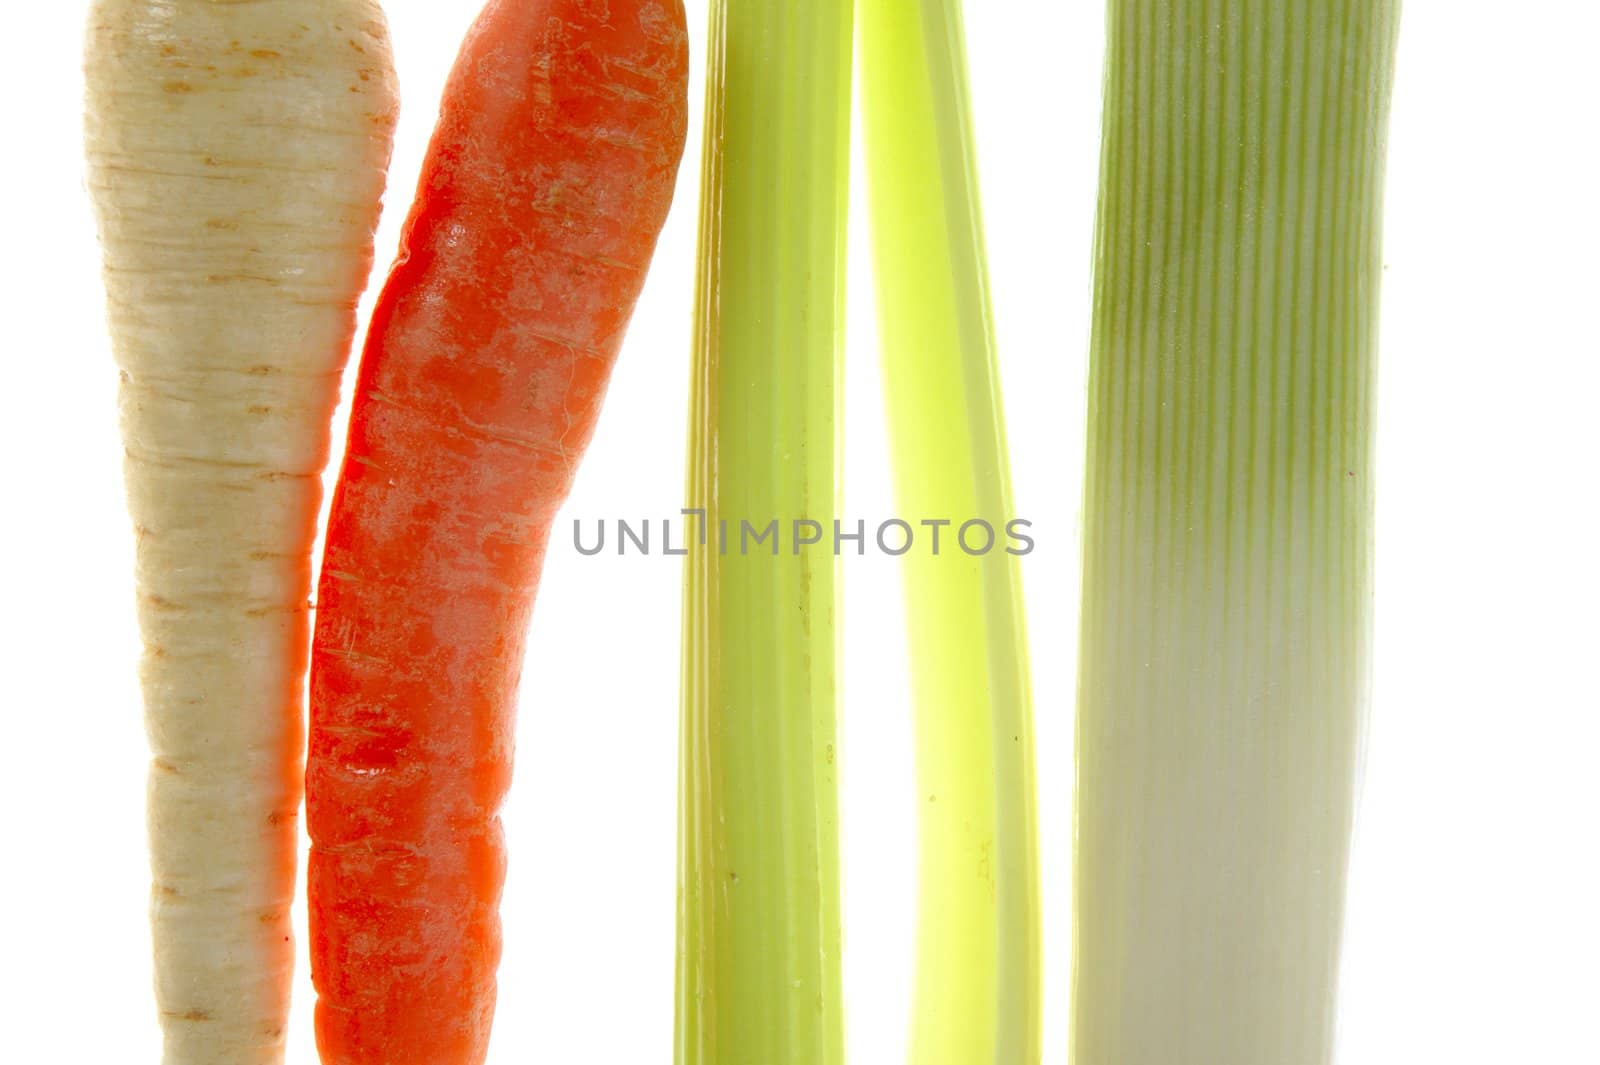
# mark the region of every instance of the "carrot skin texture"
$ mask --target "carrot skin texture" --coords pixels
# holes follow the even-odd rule
[[[511,776],[513,717],[527,623],[552,519],[568,493],[671,200],[687,127],[687,33],[679,0],[492,0],[471,30],[452,74],[395,265],[377,305],[360,367],[345,462],[336,488],[318,597],[307,779],[311,942],[319,1046],[326,1063],[479,1063],[485,1056],[494,1005],[505,850],[497,813]]]

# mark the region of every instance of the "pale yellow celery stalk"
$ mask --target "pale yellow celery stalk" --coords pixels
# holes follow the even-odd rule
[[[1013,515],[981,220],[959,0],[858,0],[867,155],[884,376],[898,505],[906,521],[950,521],[947,527],[917,525],[921,543],[905,556],[906,600],[915,702],[921,862],[915,1005],[910,1060],[917,1065],[1032,1065],[1040,1060],[1040,946],[1032,718],[1019,566],[1005,531]],[[998,534],[990,551],[973,555],[962,547],[961,525],[978,519]],[[966,541],[975,551],[985,546],[982,526],[971,526]]]
[[[1317,1065],[1331,1060],[1344,887],[1367,703],[1371,583],[1373,383],[1383,157],[1397,18],[1393,0],[1115,0],[1111,4],[1092,354],[1082,659],[1078,726],[1072,1061],[1077,1065]]]
[[[681,1065],[837,1065],[843,1058],[836,763],[836,569],[831,542],[837,502],[837,382],[840,375],[849,141],[851,10],[848,0],[715,0],[712,14],[689,486],[690,507],[707,512],[705,545],[690,547],[685,596],[676,1060]],[[794,520],[819,521],[824,542],[793,552]],[[756,534],[778,520],[779,552],[744,535],[746,521]]]

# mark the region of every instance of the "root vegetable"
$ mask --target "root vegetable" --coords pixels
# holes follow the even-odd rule
[[[498,908],[506,861],[498,810],[510,779],[514,712],[526,628],[550,527],[596,425],[605,386],[667,214],[686,135],[687,38],[681,4],[659,0],[492,0],[473,27],[453,71],[394,269],[379,300],[361,363],[345,462],[336,491],[318,593],[307,782],[312,956],[319,1046],[327,1063],[481,1063],[487,1050],[501,942]]]
[[[174,0],[99,0],[91,10],[86,64],[88,174],[101,235],[113,346],[119,367],[129,506],[137,533],[138,615],[145,643],[142,677],[152,757],[149,792],[156,990],[169,1065],[241,1065],[281,1061],[293,954],[288,913],[294,889],[311,554],[331,417],[354,329],[356,301],[366,282],[397,106],[386,29],[379,6],[367,0],[277,0],[251,4]]]

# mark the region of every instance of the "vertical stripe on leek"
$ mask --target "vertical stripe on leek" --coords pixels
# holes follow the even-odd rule
[[[1075,1065],[1312,1065],[1330,1060],[1346,865],[1364,732],[1371,590],[1373,380],[1383,158],[1397,19],[1396,0],[1111,0],[1096,271],[1085,521],[1085,583],[1078,727],[1072,1050]]]
[[[686,571],[680,826],[680,884],[676,1059],[679,1065],[838,1065],[843,1056],[836,761],[835,662],[836,569],[830,542],[838,492],[836,441],[847,205],[851,43],[850,0],[714,0],[708,62],[708,94],[689,474],[689,505],[707,513],[705,545],[692,548]],[[823,544],[794,553],[792,521],[814,519],[826,530]],[[745,523],[757,534],[776,518],[780,547],[745,542]]]
[[[858,0],[867,159],[884,377],[897,499],[908,520],[948,520],[935,556],[928,528],[918,528],[924,543],[905,558],[906,603],[914,680],[921,867],[915,998],[910,1060],[919,1065],[1032,1065],[1040,1060],[1039,917],[1032,719],[1019,565],[1002,547],[1011,511],[1009,473],[984,251],[960,0]],[[993,550],[973,557],[957,541],[962,524],[975,518],[988,522],[1001,536]],[[968,541],[980,547],[985,535],[975,526]]]

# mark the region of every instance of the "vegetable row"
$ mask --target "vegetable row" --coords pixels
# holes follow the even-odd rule
[[[690,37],[681,0],[487,0],[453,67],[396,255],[366,331],[318,575],[312,561],[332,417],[368,273],[399,103],[386,22],[376,0],[94,0],[89,29],[87,149],[121,395],[151,757],[149,800],[156,991],[168,1065],[276,1065],[286,1044],[301,785],[312,844],[307,872],[318,1047],[327,1065],[480,1065],[489,1052],[507,851],[497,812],[509,786],[525,635],[553,521],[572,486],[671,204],[688,125]],[[1074,840],[1073,1056],[1078,1065],[1315,1065],[1330,1060],[1344,881],[1364,730],[1371,602],[1372,388],[1384,145],[1397,16],[1395,0],[1111,0],[1095,267]],[[687,501],[704,524],[837,519],[843,453],[839,427],[852,101],[859,88],[889,434],[900,509],[1012,528],[1013,506],[960,0],[711,0]],[[684,574],[676,1059],[682,1065],[838,1065],[844,1057],[838,791],[838,561],[832,554],[689,551]],[[1041,1057],[1040,900],[1031,695],[1021,564],[1015,552],[906,554],[921,859],[912,1060],[921,1065],[1037,1065]]]

